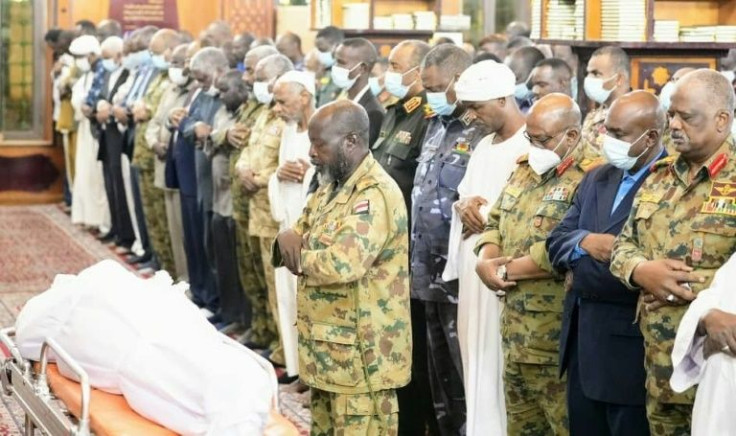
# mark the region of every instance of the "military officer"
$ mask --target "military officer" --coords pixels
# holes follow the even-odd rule
[[[269,314],[266,285],[259,243],[250,237],[249,230],[248,198],[236,169],[236,165],[252,134],[261,135],[260,131],[254,132],[255,123],[263,113],[268,111],[270,105],[262,103],[250,91],[248,100],[239,110],[239,114],[235,126],[214,136],[213,140],[217,144],[231,147],[230,164],[231,192],[236,233],[236,252],[240,282],[252,309],[250,327],[243,336],[238,339],[252,348],[267,348],[275,338],[276,328]],[[248,51],[244,59],[245,71],[242,77],[251,90],[255,82],[255,68],[259,61],[278,52],[273,46],[259,46]]]
[[[320,174],[321,186],[309,199],[302,215],[294,227],[279,234],[274,247],[274,264],[287,266],[292,273],[300,276],[297,297],[297,319],[300,377],[311,389],[312,435],[396,435],[398,430],[398,406],[395,389],[409,383],[411,360],[411,333],[409,307],[408,237],[407,215],[398,185],[373,158],[368,149],[369,119],[364,109],[355,103],[343,100],[321,107],[309,121],[310,156],[312,163]]]
[[[428,122],[426,110],[426,96],[420,75],[420,65],[430,48],[425,42],[414,40],[408,40],[402,42],[393,48],[389,57],[389,68],[385,76],[385,86],[390,93],[400,100],[387,109],[377,141],[371,146],[374,157],[397,182],[402,191],[407,209],[411,211],[410,199],[417,162]]]
[[[462,378],[462,363],[457,333],[458,280],[446,282],[441,277],[446,265],[453,203],[458,200],[458,186],[463,177],[474,148],[485,135],[486,127],[475,122],[474,117],[457,103],[454,86],[461,73],[471,65],[472,59],[462,48],[453,44],[442,44],[433,48],[422,61],[421,77],[433,115],[430,120],[422,147],[412,193],[411,240],[412,297],[416,304],[425,306],[425,326],[420,326],[414,318],[421,314],[415,310],[412,320],[417,329],[424,328],[427,332],[427,350],[414,356],[428,356],[430,360],[428,371],[434,406],[441,434],[453,435],[459,433],[465,424],[466,411]]]
[[[630,91],[630,64],[629,57],[623,49],[615,46],[605,46],[594,51],[587,65],[587,75],[584,81],[584,91],[588,99],[596,103],[597,107],[588,113],[583,123],[583,142],[578,151],[582,156],[581,166],[589,170],[602,163],[601,154],[602,143],[605,132],[604,124],[610,105],[619,97]]]
[[[341,88],[332,81],[331,70],[336,61],[334,52],[338,45],[345,39],[344,32],[340,29],[334,26],[328,26],[318,31],[315,41],[315,46],[318,52],[318,56],[320,63],[325,67],[325,72],[319,81],[318,94],[316,99],[317,106],[319,107],[335,100],[341,92]]]
[[[673,370],[670,358],[678,325],[691,300],[702,290],[709,286],[714,274],[736,250],[736,165],[734,158],[736,146],[730,132],[734,109],[734,93],[730,83],[717,71],[701,69],[687,74],[676,83],[669,110],[671,137],[679,157],[672,156],[655,163],[653,171],[637,194],[628,220],[614,245],[611,266],[612,273],[633,289],[640,290],[648,307],[640,313],[640,325],[644,337],[648,419],[652,435],[681,435],[690,433],[694,388],[678,395],[672,391],[669,382]]]
[[[247,147],[243,150],[236,165],[244,189],[249,195],[249,233],[254,247],[258,247],[264,269],[263,273],[265,279],[270,316],[269,324],[274,334],[269,348],[271,361],[281,366],[285,364],[278,326],[278,316],[274,269],[271,264],[271,245],[279,230],[278,223],[272,218],[267,189],[269,179],[278,167],[279,150],[284,122],[273,110],[273,85],[280,76],[293,69],[293,63],[283,55],[277,54],[266,57],[257,63],[255,70],[254,94],[261,103],[268,106],[268,110],[262,113],[256,121]]]
[[[527,119],[526,135],[532,146],[528,155],[519,159],[518,166],[489,215],[485,230],[476,244],[478,259],[476,271],[486,286],[502,295],[506,294],[501,326],[504,356],[504,383],[509,435],[568,434],[567,412],[565,402],[565,382],[558,377],[558,344],[565,291],[563,281],[555,275],[548,259],[545,243],[548,234],[563,218],[573,199],[584,173],[575,159],[574,151],[580,142],[580,109],[570,97],[554,92],[542,98],[531,107]],[[515,104],[512,97],[506,97],[505,104]],[[479,104],[469,103],[471,110]]]

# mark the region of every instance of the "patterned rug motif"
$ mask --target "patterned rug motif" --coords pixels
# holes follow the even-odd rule
[[[0,293],[0,326],[5,327],[13,325],[17,315],[28,300],[49,287],[58,273],[75,274],[104,259],[113,259],[122,263],[121,256],[116,254],[111,246],[104,245],[87,231],[71,224],[69,217],[56,205],[37,206],[0,206]],[[308,408],[302,407],[302,395],[287,390],[281,390],[279,395],[282,413],[298,427],[302,435],[309,435],[310,416]],[[19,436],[23,434],[23,411],[14,400],[0,394],[0,436]]]

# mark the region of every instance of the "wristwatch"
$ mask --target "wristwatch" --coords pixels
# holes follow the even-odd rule
[[[506,265],[502,265],[497,268],[496,273],[497,278],[501,279],[503,281],[507,281],[507,277],[508,277],[507,273],[507,269]]]

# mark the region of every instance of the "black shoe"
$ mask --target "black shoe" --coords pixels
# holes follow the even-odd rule
[[[128,258],[124,261],[129,264],[132,265],[150,262],[152,258],[152,254],[148,252],[147,252],[140,256],[132,256]]]
[[[104,235],[98,235],[97,238],[100,242],[105,243],[107,243],[113,241],[116,237],[115,233],[110,232]]]
[[[277,378],[279,384],[283,384],[287,385],[292,383],[296,381],[299,377],[298,375],[292,376],[288,376],[288,372],[284,372],[284,374]]]

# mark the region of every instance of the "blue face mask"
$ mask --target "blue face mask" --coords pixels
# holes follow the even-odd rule
[[[370,89],[373,95],[376,96],[380,95],[383,91],[383,86],[380,85],[379,78],[377,77],[373,77],[369,78],[369,83]]]
[[[321,64],[327,68],[329,68],[333,66],[335,62],[335,60],[331,52],[323,52],[318,50],[318,58]]]
[[[246,68],[244,63],[243,62],[239,62],[236,67],[236,69],[242,73],[243,72],[245,72]]]
[[[151,57],[151,63],[154,68],[161,70],[167,70],[169,67],[169,63],[164,59],[166,58],[162,55],[156,55]]]
[[[414,67],[402,74],[403,73],[394,72],[390,71],[386,72],[384,81],[385,85],[387,91],[396,97],[402,99],[408,94],[409,90],[416,80],[409,85],[403,85],[403,79],[405,75],[410,73],[419,67]]]
[[[118,66],[113,59],[103,59],[102,61],[102,65],[105,70],[109,72],[112,72],[118,69]]]
[[[521,84],[517,84],[514,91],[514,95],[517,100],[522,101],[529,99],[531,96],[531,90],[527,87],[526,83],[519,83]]]
[[[146,49],[145,49],[136,53],[136,54],[139,58],[139,65],[144,66],[151,65],[152,57],[150,52]]]
[[[447,92],[452,84],[454,80],[454,78],[443,92],[427,92],[427,102],[433,111],[438,115],[443,116],[447,116],[451,115],[456,111],[457,103],[449,104],[447,97]]]

